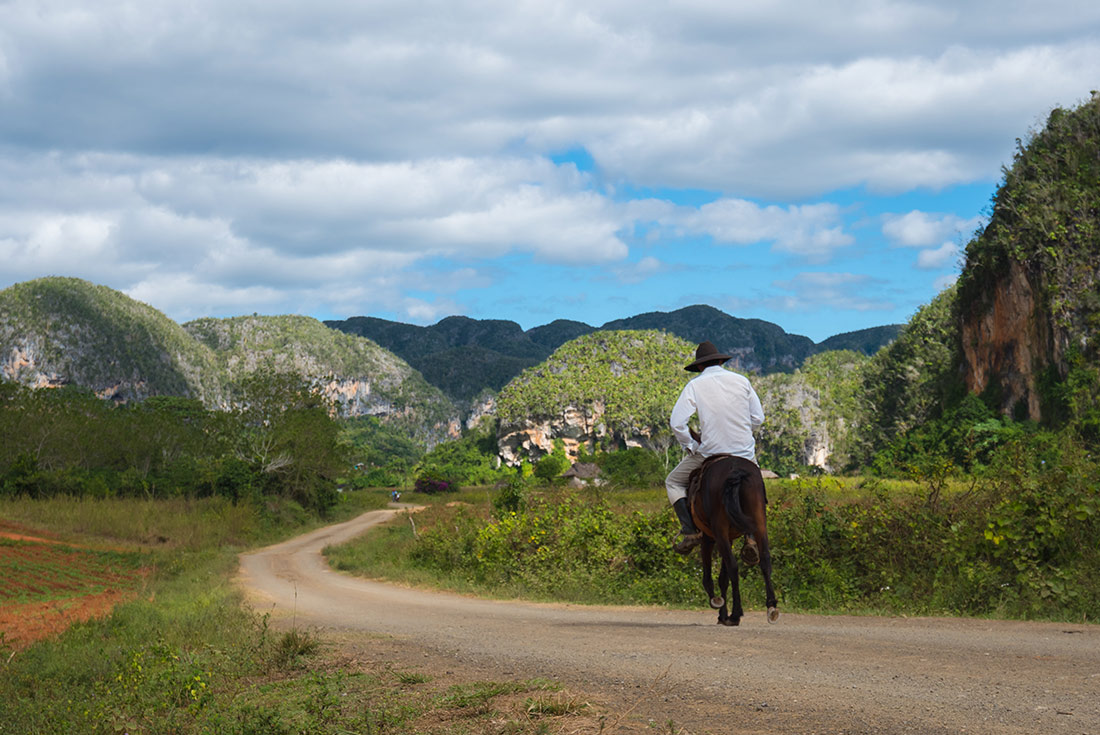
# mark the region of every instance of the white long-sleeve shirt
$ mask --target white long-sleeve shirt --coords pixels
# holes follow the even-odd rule
[[[687,450],[703,456],[726,453],[745,458],[755,462],[755,441],[752,433],[763,424],[764,416],[760,400],[746,377],[718,366],[709,366],[685,386],[673,408],[670,419],[670,426],[679,443]],[[690,416],[699,414],[701,442],[697,443],[691,436],[688,427]]]

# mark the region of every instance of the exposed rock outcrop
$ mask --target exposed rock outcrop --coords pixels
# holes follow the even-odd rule
[[[1014,413],[1033,420],[1041,419],[1041,405],[1037,385],[1038,375],[1057,355],[1051,337],[1050,324],[1040,308],[1035,289],[1022,265],[1011,262],[1006,276],[994,285],[986,300],[972,304],[962,317],[960,326],[964,381],[969,392],[986,393],[993,383],[999,395],[1000,409],[1005,413]]]
[[[558,415],[512,423],[502,424],[498,433],[498,446],[501,460],[512,467],[524,460],[534,460],[552,452],[555,440],[561,441],[570,460],[575,462],[582,446],[589,454],[598,446],[614,445],[625,448],[638,447],[657,449],[669,445],[670,438],[649,427],[644,427],[635,432],[609,431],[604,419],[605,407],[602,402],[596,402],[586,410],[575,406],[568,406]]]
[[[575,459],[582,443],[589,449],[638,446],[654,448],[671,443],[671,433],[667,428],[668,412],[689,375],[682,370],[694,351],[694,346],[662,331],[624,331],[592,332],[560,346],[546,362],[528,370],[507,385],[497,398],[499,452],[504,462],[514,465],[522,459],[537,459],[552,450],[555,439],[561,439],[570,458]]]
[[[1054,386],[1066,380],[1075,364],[1096,366],[1098,355],[1097,333],[1100,326],[1100,132],[1100,95],[1094,93],[1092,99],[1074,110],[1053,109],[1044,128],[1022,143],[996,194],[988,226],[967,244],[966,261],[959,283],[959,321],[962,374],[968,389],[998,403],[1001,411],[1023,419],[1054,420],[1067,409]],[[1080,394],[1077,404],[1091,402]]]

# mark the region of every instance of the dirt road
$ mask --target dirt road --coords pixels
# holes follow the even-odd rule
[[[631,708],[631,717],[692,732],[752,733],[1049,733],[1100,734],[1100,626],[930,618],[915,619],[784,614],[771,626],[757,600],[738,629],[715,626],[716,615],[704,607],[693,611],[499,602],[406,588],[355,578],[329,570],[319,551],[327,545],[341,543],[392,517],[393,510],[374,512],[241,557],[241,581],[255,609],[293,617],[299,625],[391,636],[406,654],[424,657],[435,665],[476,670],[503,678],[548,677],[581,691],[596,693],[609,707]]]

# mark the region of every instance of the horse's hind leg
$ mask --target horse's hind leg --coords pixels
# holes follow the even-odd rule
[[[719,586],[723,596],[726,595],[729,582],[729,573],[724,561],[720,563]],[[718,620],[718,624],[730,626],[738,624],[731,619],[725,603],[725,599],[723,599],[723,604],[719,609]]]
[[[744,544],[741,550],[740,555],[741,561],[748,567],[755,566],[759,561],[759,547],[753,535],[749,534],[744,536]]]
[[[777,621],[779,614],[775,592],[772,580],[772,563],[767,535],[766,531],[761,533],[758,543],[760,554],[760,568],[764,578],[766,595],[767,619],[770,624]]]
[[[721,609],[718,623],[729,626],[738,626],[743,613],[739,588],[738,566],[728,539],[721,539],[717,541],[722,565],[719,581],[723,594],[725,594],[727,584],[730,584],[730,614],[726,615],[725,604]]]
[[[701,559],[703,570],[703,585],[708,597],[708,602],[713,609],[723,608],[725,604],[724,597],[716,597],[714,588],[712,568],[713,560],[712,556],[714,541],[708,537],[704,535],[701,545]],[[722,585],[723,596],[724,594],[724,585]]]

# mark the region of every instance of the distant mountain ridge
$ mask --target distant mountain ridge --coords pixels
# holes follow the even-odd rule
[[[707,305],[694,305],[671,312],[652,312],[611,321],[598,328],[573,320],[559,320],[524,331],[517,322],[502,320],[480,320],[458,316],[448,317],[431,326],[421,326],[362,316],[324,322],[331,328],[370,339],[403,358],[433,384],[460,404],[467,404],[487,392],[498,392],[523,370],[545,361],[557,348],[574,339],[598,331],[641,330],[662,330],[694,344],[707,340],[734,357],[730,366],[740,371],[764,373],[791,371],[812,355],[833,349],[849,349],[870,355],[894,339],[902,325],[888,325],[837,335],[817,344],[805,336],[789,334],[776,324],[759,319],[739,319]]]

